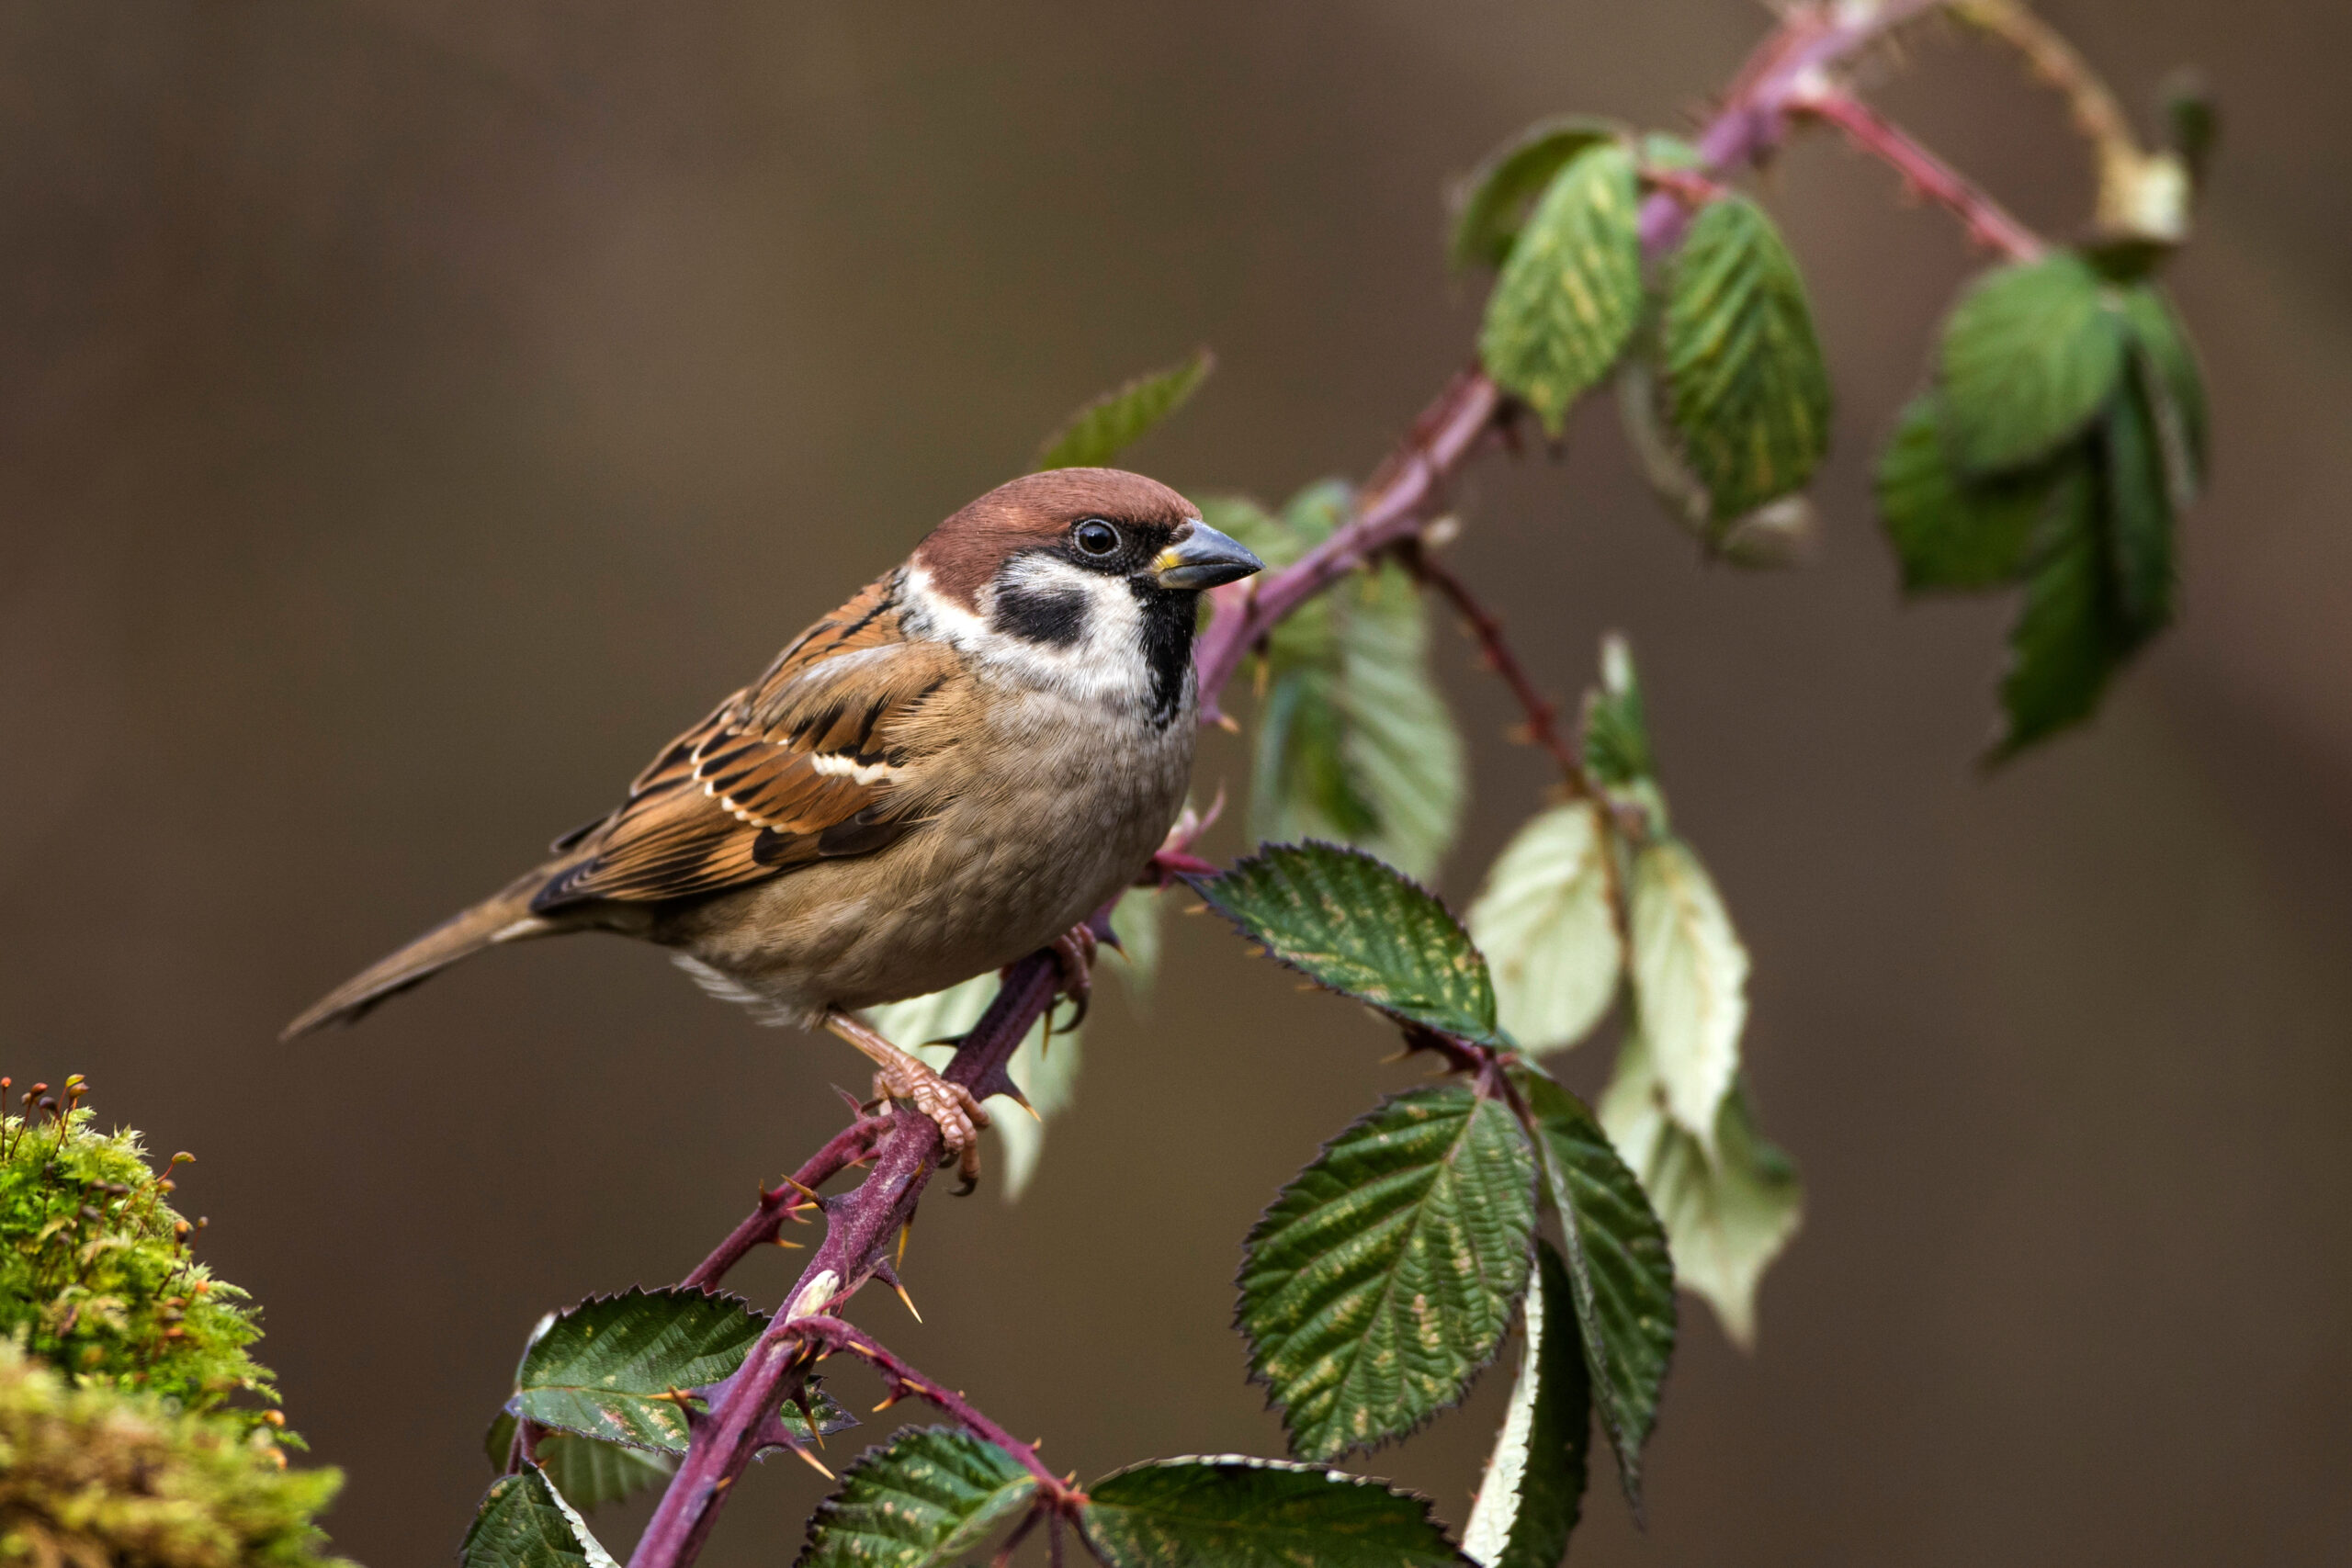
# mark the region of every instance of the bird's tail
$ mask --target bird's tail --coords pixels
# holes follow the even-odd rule
[[[489,946],[572,929],[569,921],[537,916],[529,908],[533,896],[546,885],[551,867],[542,867],[517,879],[497,894],[463,911],[355,976],[294,1020],[280,1034],[287,1041],[334,1021],[350,1022],[390,996],[415,985],[442,969]]]

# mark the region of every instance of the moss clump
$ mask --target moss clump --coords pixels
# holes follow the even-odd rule
[[[150,1168],[136,1132],[95,1132],[78,1076],[65,1082],[63,1106],[28,1092],[24,1115],[0,1118],[0,1333],[80,1386],[108,1386],[154,1394],[192,1414],[213,1413],[240,1393],[276,1404],[272,1375],[246,1353],[261,1332],[245,1292],[215,1280],[189,1251],[195,1229],[167,1201],[179,1156],[161,1177]],[[274,1418],[250,1408],[237,1414],[247,1426]]]
[[[187,1414],[159,1397],[101,1386],[74,1387],[9,1344],[0,1343],[0,1564],[60,1568],[349,1568],[322,1555],[325,1539],[311,1521],[341,1486],[341,1473],[331,1470],[289,1471],[264,1430],[244,1431],[220,1417]]]

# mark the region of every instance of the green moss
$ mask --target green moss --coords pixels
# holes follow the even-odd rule
[[[274,1405],[273,1376],[246,1353],[261,1331],[245,1292],[214,1279],[189,1249],[196,1230],[167,1201],[174,1182],[151,1169],[136,1132],[95,1132],[90,1111],[75,1105],[80,1080],[67,1080],[65,1111],[0,1119],[0,1334],[83,1387],[105,1386],[155,1394],[191,1415],[220,1411],[240,1393]],[[247,1427],[275,1418],[250,1405],[234,1413]]]
[[[290,1471],[264,1429],[245,1430],[220,1416],[190,1415],[158,1396],[86,1383],[76,1388],[8,1343],[0,1343],[0,1565],[69,1564],[81,1568],[350,1568],[322,1555],[325,1539],[311,1521],[340,1488],[343,1477],[334,1470]]]

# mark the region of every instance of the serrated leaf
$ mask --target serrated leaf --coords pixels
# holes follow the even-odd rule
[[[1601,1122],[1627,1164],[1634,1169],[1665,1226],[1679,1283],[1711,1303],[1731,1340],[1747,1349],[1755,1339],[1755,1297],[1762,1273],[1793,1236],[1802,1221],[1802,1186],[1787,1156],[1757,1135],[1745,1097],[1737,1089],[1725,1098],[1714,1131],[1714,1158],[1668,1116],[1653,1061],[1639,1033],[1629,1032],[1600,1110]]]
[[[673,1288],[649,1292],[637,1288],[618,1296],[592,1298],[558,1317],[524,1354],[509,1410],[545,1426],[638,1449],[677,1453],[688,1447],[688,1422],[671,1392],[717,1383],[735,1371],[769,1321],[735,1297]]]
[[[942,1568],[978,1550],[995,1529],[1028,1506],[1037,1486],[1036,1478],[1002,1450],[959,1430],[942,1427],[900,1432],[888,1445],[867,1450],[844,1473],[841,1488],[818,1507],[795,1568]]]
[[[1270,640],[1270,683],[1255,737],[1250,819],[1252,837],[1277,840],[1320,838],[1354,843],[1419,876],[1433,872],[1458,827],[1467,781],[1463,743],[1429,666],[1427,610],[1417,585],[1402,567],[1388,563],[1355,574],[1284,622]]]
[[[1319,1461],[1401,1436],[1463,1396],[1475,1374],[1492,1358],[1526,1280],[1533,1223],[1532,1157],[1526,1136],[1506,1107],[1457,1083],[1392,1097],[1337,1136],[1280,1196],[1246,1242],[1238,1322],[1251,1348],[1251,1371],[1282,1411],[1295,1453]]]
[[[1480,1043],[1508,1043],[1498,1032],[1494,994],[1487,967],[1459,922],[1433,895],[1383,863],[1363,852],[1329,844],[1267,845],[1221,875],[1191,880],[1205,900],[1277,959],[1326,987],[1364,1002],[1398,1021]]]
[[[585,1513],[649,1487],[664,1483],[674,1472],[675,1460],[666,1453],[646,1453],[592,1438],[551,1431],[541,1438],[537,1445],[538,1461],[549,1481],[571,1506]],[[516,1424],[514,1415],[502,1410],[485,1435],[485,1451],[493,1472],[504,1472]]]
[[[1538,1241],[1536,1266],[1522,1309],[1522,1357],[1503,1421],[1464,1532],[1463,1551],[1484,1568],[1558,1568],[1577,1519],[1587,1482],[1590,1422],[1590,1385],[1566,1268],[1549,1242]]]
[[[1741,196],[1727,196],[1706,204],[1694,218],[1671,268],[1658,334],[1669,419],[1679,435],[1683,458],[1710,492],[1714,518],[1726,523],[1804,485],[1827,450],[1831,393],[1801,274],[1774,225],[1761,209]]]
[[[1214,367],[1214,355],[1204,347],[1184,361],[1129,381],[1079,408],[1040,447],[1034,465],[1037,470],[1108,465],[1126,448],[1176,412],[1191,397]]]
[[[2014,581],[2028,570],[2039,523],[2058,474],[2052,467],[1966,482],[1952,472],[1943,442],[1938,394],[1930,391],[1915,398],[1905,408],[1876,469],[1878,508],[1900,562],[1905,592],[1984,590]]]
[[[2156,429],[2151,384],[2154,378],[2135,363],[2105,416],[2101,434],[2103,523],[2111,559],[2118,628],[2125,644],[2135,648],[2170,622],[2174,594],[2173,513],[2164,446]]]
[[[1429,1500],[1374,1481],[1324,1469],[1228,1455],[1190,1457],[1147,1462],[1115,1472],[1093,1483],[1080,1521],[1088,1540],[1111,1568],[1453,1568],[1465,1562],[1430,1516]]]
[[[1513,244],[1488,301],[1478,344],[1482,362],[1498,385],[1524,400],[1556,436],[1575,399],[1602,378],[1622,352],[1638,320],[1643,298],[1634,161],[1622,144],[1593,145],[1575,157],[1555,175]]]
[[[1988,760],[1998,763],[2054,732],[2088,716],[2128,648],[2117,612],[2098,513],[2099,488],[2086,464],[2062,476],[2046,511],[2020,616],[2010,637],[2008,668],[2000,688],[2007,726]]]
[[[1615,123],[1589,117],[1571,116],[1546,119],[1533,124],[1495,151],[1464,181],[1448,247],[1450,263],[1458,271],[1476,264],[1499,268],[1509,255],[1531,207],[1568,161],[1599,143],[1616,140],[1623,131]]]
[[[2113,394],[2123,368],[2124,334],[2096,271],[2079,256],[2061,252],[2036,261],[2004,265],[1981,276],[1964,291],[1943,326],[1939,349],[1940,408],[1947,450],[1961,474],[1973,478],[2017,470],[2047,458],[2089,428]]]
[[[1667,1233],[1636,1176],[1589,1111],[1550,1078],[1530,1067],[1512,1075],[1534,1118],[1539,1168],[1546,1195],[1561,1224],[1570,1293],[1593,1386],[1593,1400],[1611,1445],[1627,1497],[1639,1506],[1642,1450],[1653,1427],[1676,1337],[1675,1261],[1669,1255]]]
[[[534,1468],[496,1480],[487,1491],[458,1554],[461,1568],[619,1568],[576,1513]]]
[[[1081,1057],[1081,1032],[1076,1028],[1056,1028],[1047,1041],[1046,1020],[1040,1018],[1007,1061],[1007,1071],[1037,1114],[1035,1119],[1008,1105],[994,1115],[993,1134],[1004,1156],[1004,1196],[1013,1202],[1024,1193],[1040,1163],[1047,1121],[1071,1105]],[[980,975],[943,991],[865,1010],[866,1019],[886,1037],[910,1050],[936,1068],[944,1068],[953,1057],[956,1042],[977,1023],[1000,988],[996,975]]]
[[[2201,489],[2208,458],[2209,412],[2201,368],[2195,348],[2168,298],[2157,287],[2143,284],[2126,290],[2121,298],[2124,319],[2144,367],[2143,389],[2150,398],[2159,434],[2165,439],[2175,509],[2186,509]]]
[[[1661,837],[1635,852],[1628,897],[1634,989],[1642,1029],[1653,1043],[1670,1115],[1710,1147],[1719,1105],[1738,1069],[1738,1038],[1745,1023],[1748,960],[1711,878],[1694,853],[1679,840]]]
[[[1578,799],[1546,810],[1529,821],[1499,855],[1466,919],[1470,934],[1490,966],[1501,1025],[1527,1050],[1539,1052],[1574,1043],[1597,1023],[1615,997],[1624,955],[1617,923],[1607,828],[1598,802]]]

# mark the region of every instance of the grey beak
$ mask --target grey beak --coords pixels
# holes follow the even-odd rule
[[[1152,564],[1154,579],[1161,587],[1175,590],[1203,590],[1235,581],[1261,570],[1263,563],[1238,541],[1195,519],[1182,538],[1157,555]]]

